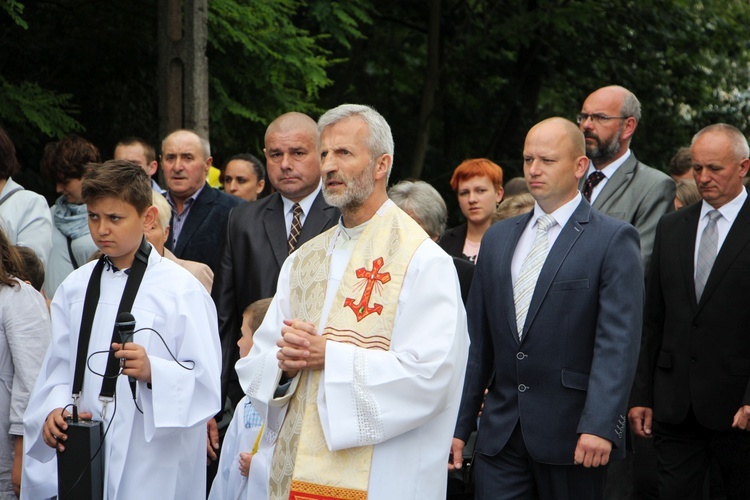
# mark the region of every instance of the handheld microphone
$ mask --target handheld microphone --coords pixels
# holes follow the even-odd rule
[[[122,312],[117,317],[115,326],[118,331],[123,346],[128,342],[133,342],[133,335],[136,323],[134,316],[129,312]],[[128,377],[129,382],[135,382],[135,378],[131,376]]]

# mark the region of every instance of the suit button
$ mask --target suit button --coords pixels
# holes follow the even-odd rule
[[[518,387],[519,392],[524,392],[529,388],[523,384],[520,384]]]
[[[693,328],[695,329],[699,327],[699,325],[698,321],[694,321],[692,325]]]
[[[526,357],[528,357],[525,353],[521,352],[518,352],[516,356],[518,360],[522,360]]]
[[[697,362],[697,358],[695,357],[691,357],[690,360],[691,363],[694,364]]]

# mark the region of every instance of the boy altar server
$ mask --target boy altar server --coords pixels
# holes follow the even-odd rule
[[[55,449],[64,454],[67,443],[65,416],[69,414],[79,338],[87,330],[85,316],[95,309],[86,356],[82,390],[77,403],[80,417],[103,421],[104,497],[108,499],[157,498],[199,498],[205,494],[205,422],[220,410],[220,349],[215,308],[204,287],[186,270],[159,255],[144,238],[144,229],[152,226],[157,213],[153,203],[149,178],[140,167],[124,160],[91,165],[83,179],[82,194],[88,208],[90,232],[103,256],[71,273],[60,286],[51,305],[52,339],[24,419],[26,457],[24,468],[39,466],[38,462],[49,462],[55,458]],[[129,277],[146,268],[131,308],[126,308],[136,319],[136,332],[131,343],[113,343],[114,326]],[[111,349],[120,368],[113,400],[104,402],[99,394]],[[26,487],[38,498],[57,495],[57,482],[52,477],[43,484],[23,484],[22,499]],[[135,399],[127,377],[135,378]],[[99,298],[89,290],[99,282]]]

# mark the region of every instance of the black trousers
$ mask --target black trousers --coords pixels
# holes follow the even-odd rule
[[[709,430],[698,423],[691,409],[685,420],[679,424],[668,424],[661,422],[654,422],[654,445],[656,453],[659,481],[659,500],[670,500],[701,499],[706,473],[713,461],[718,466],[726,498],[742,500],[750,499],[750,432],[740,430],[718,431]]]
[[[603,498],[604,486],[607,467],[587,468],[574,465],[552,465],[539,463],[533,460],[529,454],[524,442],[520,424],[517,424],[508,442],[501,452],[494,456],[487,456],[476,452],[474,460],[475,486],[475,499],[485,499],[489,500],[504,499],[577,500],[597,500]]]

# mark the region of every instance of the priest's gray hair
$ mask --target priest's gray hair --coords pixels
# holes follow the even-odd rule
[[[432,239],[436,239],[441,236],[445,229],[447,220],[447,208],[443,199],[436,189],[425,181],[418,180],[416,181],[404,180],[389,188],[388,195],[397,206],[406,212],[419,223]]]
[[[349,117],[358,117],[366,123],[369,133],[367,144],[371,157],[373,161],[380,156],[384,154],[390,155],[393,160],[394,152],[394,142],[390,126],[382,115],[372,108],[366,105],[344,104],[325,112],[318,120],[318,130],[321,134],[324,129],[333,125]]]

